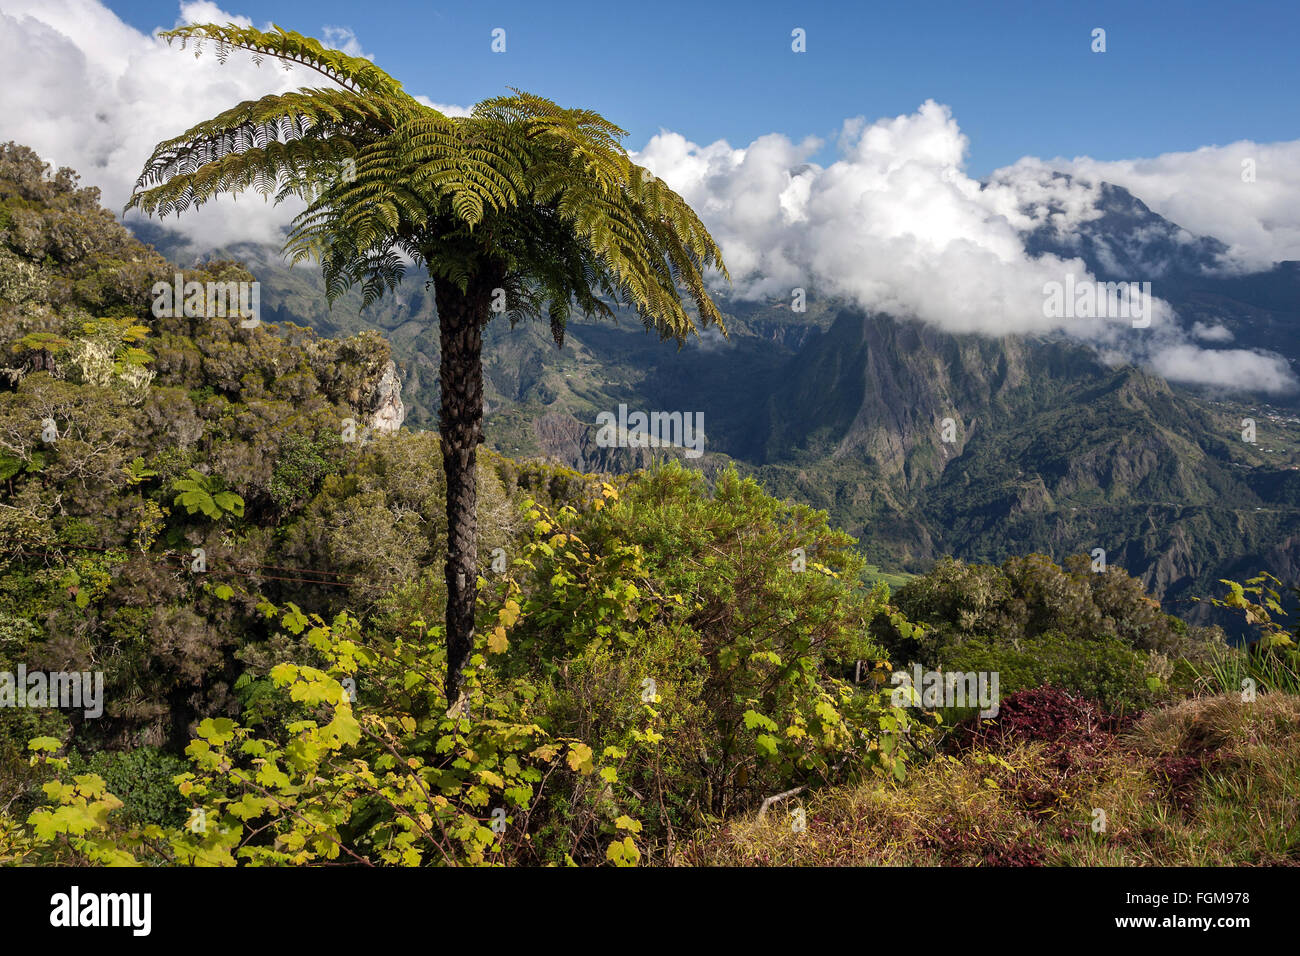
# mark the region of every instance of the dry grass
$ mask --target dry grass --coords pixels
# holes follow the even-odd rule
[[[871,785],[828,792],[770,811],[767,821],[737,820],[698,835],[681,853],[677,863],[700,865],[916,865],[1226,866],[1300,863],[1300,696],[1267,693],[1248,705],[1231,695],[1194,699],[1145,715],[1127,731],[1081,757],[1042,744],[1021,742],[937,759],[914,770],[902,786]],[[806,831],[794,831],[796,806],[806,814]]]

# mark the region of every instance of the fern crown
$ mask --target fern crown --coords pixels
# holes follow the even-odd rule
[[[635,308],[647,328],[680,342],[708,325],[726,327],[704,284],[709,267],[729,279],[719,248],[687,202],[631,159],[620,143],[626,132],[590,110],[562,108],[548,99],[521,91],[480,102],[468,117],[449,117],[409,96],[397,81],[365,58],[350,56],[294,32],[207,24],[187,26],[160,34],[182,46],[212,43],[222,63],[233,51],[315,70],[333,84],[246,101],[158,145],[145,165],[127,207],[162,216],[199,206],[216,195],[253,189],[277,203],[298,195],[308,206],[293,222],[284,249],[292,262],[319,260],[330,301],[359,284],[366,306],[399,284],[406,261],[422,262],[432,278],[450,281],[463,291],[489,277],[502,288],[510,322],[547,315],[558,345],[572,311],[613,318],[606,300]]]

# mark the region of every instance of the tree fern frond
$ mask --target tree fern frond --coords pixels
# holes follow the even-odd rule
[[[192,41],[200,52],[205,39],[216,41],[219,58],[222,62],[231,50],[243,50],[252,53],[258,62],[264,57],[273,57],[285,63],[300,65],[316,71],[352,91],[386,97],[405,95],[399,82],[369,60],[324,47],[318,40],[274,26],[273,32],[266,32],[229,23],[224,26],[212,24],[190,25],[158,33],[169,42],[179,38],[182,50]]]
[[[517,90],[480,102],[469,117],[449,117],[412,99],[393,78],[369,62],[276,27],[271,31],[208,24],[170,30],[163,36],[187,44],[212,43],[223,61],[235,51],[313,69],[337,84],[337,88],[308,88],[241,103],[157,146],[143,168],[128,207],[159,215],[180,212],[218,196],[252,189],[278,202],[297,195],[308,203],[290,226],[284,249],[291,261],[318,260],[330,301],[357,284],[367,305],[396,286],[402,275],[403,256],[424,263],[432,280],[449,282],[464,291],[484,271],[505,284],[510,321],[546,316],[558,345],[573,314],[613,318],[615,305],[632,307],[647,328],[680,341],[704,325],[723,326],[723,317],[708,294],[705,277],[711,271],[728,278],[720,249],[694,211],[673,190],[632,161],[620,143],[627,133],[594,111],[563,108],[549,99]]]

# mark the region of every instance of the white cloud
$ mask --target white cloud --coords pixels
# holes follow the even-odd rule
[[[1088,157],[1051,160],[1050,166],[1091,179],[1108,181],[1126,188],[1157,213],[1196,234],[1214,236],[1229,246],[1227,266],[1246,271],[1265,269],[1280,260],[1300,260],[1300,140],[1269,144],[1241,141],[1224,146],[1208,146],[1189,152],[1166,153],[1154,158],[1102,162]]]
[[[1277,394],[1295,391],[1295,379],[1286,360],[1277,354],[1241,349],[1205,350],[1191,344],[1179,344],[1154,352],[1149,362],[1151,368],[1158,374],[1170,380],[1195,384],[1217,386],[1233,390],[1260,390]]]
[[[340,51],[349,56],[362,57],[373,61],[373,56],[365,53],[362,49],[360,43],[353,30],[347,27],[333,26],[324,26],[320,38],[323,45]],[[217,22],[215,21],[190,21],[194,22]]]
[[[447,104],[440,104],[433,101],[426,96],[422,95],[415,95],[414,99],[426,106],[432,107],[447,116],[467,116],[471,115],[471,108]]]
[[[1198,321],[1193,324],[1191,331],[1192,336],[1203,341],[1214,342],[1225,342],[1233,340],[1235,336],[1230,329],[1221,323],[1210,324]]]
[[[1128,318],[1049,318],[1044,315],[1044,288],[1071,273],[1080,281],[1091,278],[1082,260],[1030,255],[1025,246],[1026,234],[1046,226],[1067,234],[1100,214],[1098,181],[1057,175],[1052,165],[1031,158],[998,171],[983,185],[962,172],[968,143],[948,108],[929,100],[913,114],[871,122],[858,118],[845,123],[836,141],[841,158],[825,168],[806,162],[822,145],[814,139],[797,144],[780,135],[768,135],[741,149],[720,141],[703,147],[663,130],[634,156],[694,205],[721,244],[734,282],[732,293],[744,298],[790,298],[795,287],[844,298],[867,310],[920,319],[952,332],[996,335],[1059,332],[1094,345],[1112,358],[1146,364],[1179,381],[1244,384],[1282,391],[1294,384],[1284,362],[1276,356],[1246,351],[1213,354],[1191,343],[1168,304],[1155,298],[1150,328],[1135,329]],[[1200,337],[1217,342],[1223,333],[1204,332]]]
[[[795,286],[850,298],[866,309],[925,319],[952,331],[997,334],[1047,331],[1060,326],[1042,316],[1043,285],[1069,272],[1087,273],[1081,260],[1032,259],[1025,253],[1022,232],[1063,217],[1048,206],[1052,201],[1076,222],[1090,213],[1094,189],[1058,178],[1057,187],[1045,167],[983,187],[960,171],[967,143],[947,108],[930,101],[913,114],[869,124],[859,118],[846,123],[838,141],[842,158],[825,169],[806,161],[821,146],[815,139],[796,144],[777,134],[762,137],[745,149],[720,142],[701,148],[668,131],[656,136],[635,157],[680,192],[701,214],[723,246],[738,295],[788,297]]]
[[[120,212],[154,145],[242,100],[315,84],[306,70],[286,71],[269,63],[258,69],[248,58],[232,57],[222,67],[210,50],[196,61],[192,53],[140,33],[92,0],[7,0],[0,21],[0,111],[7,119],[4,136],[28,145],[54,166],[71,166],[81,174],[83,182],[100,187],[105,205]],[[238,241],[279,242],[283,225],[297,211],[287,204],[277,209],[253,194],[239,200],[223,199],[164,223],[181,230],[201,249]],[[207,1],[183,6],[178,22],[247,22]]]
[[[247,56],[231,55],[222,66],[209,47],[196,61],[192,46],[185,51],[127,25],[97,0],[6,0],[0,18],[0,136],[30,146],[55,167],[69,166],[80,172],[83,183],[100,187],[105,205],[120,213],[153,146],[242,101],[325,82],[316,72],[267,60],[259,67]],[[303,206],[291,200],[277,207],[251,191],[237,199],[225,197],[160,222],[188,238],[196,254],[236,242],[281,243],[285,226]],[[181,4],[174,24],[159,24],[159,29],[189,23],[253,24],[247,17],[231,14],[209,0]],[[323,40],[353,55],[366,56],[354,33],[346,27],[323,26]],[[464,115],[461,107],[441,107],[453,115]]]

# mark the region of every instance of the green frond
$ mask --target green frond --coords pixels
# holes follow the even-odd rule
[[[252,53],[256,63],[267,57],[313,69],[351,91],[386,97],[405,95],[399,82],[369,60],[324,47],[318,40],[274,26],[273,32],[266,32],[229,23],[224,26],[212,24],[190,25],[158,33],[169,42],[179,38],[181,50],[192,42],[200,53],[206,41],[212,41],[219,59],[222,63],[233,49]]]
[[[327,90],[305,90],[243,103],[157,146],[143,169],[126,208],[137,208],[146,214],[179,212],[192,203],[200,204],[221,192],[237,192],[255,183],[262,192],[281,177],[304,188],[322,186],[321,169],[336,170],[341,163],[356,156],[359,142],[384,133],[399,118],[394,111],[346,92]]]
[[[368,61],[328,49],[312,39],[279,28],[266,32],[233,26],[198,25],[162,34],[185,43],[214,43],[222,60],[233,50],[310,67],[339,85],[337,89],[304,89],[240,104],[159,145],[146,163],[128,206],[161,216],[201,204],[220,194],[254,190],[278,202],[297,195],[309,203],[291,225],[284,250],[292,262],[318,260],[331,301],[358,284],[367,304],[401,282],[403,255],[424,264],[432,278],[466,288],[490,261],[493,275],[505,274],[509,320],[546,318],[558,345],[573,314],[611,318],[617,305],[633,307],[648,329],[681,341],[704,325],[725,326],[707,290],[705,275],[711,270],[728,279],[720,250],[694,211],[666,185],[632,162],[621,144],[626,132],[593,111],[561,107],[549,99],[520,91],[480,102],[469,117],[448,117],[408,96],[396,81]]]

